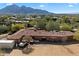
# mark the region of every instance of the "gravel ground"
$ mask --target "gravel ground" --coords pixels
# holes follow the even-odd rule
[[[79,55],[79,44],[65,45],[59,45],[45,44],[34,44],[36,45],[32,45],[33,49],[34,49],[31,53],[27,54],[23,54],[21,50],[15,49],[10,53],[10,56],[28,56],[26,55],[31,56],[74,56],[72,55],[76,56]]]

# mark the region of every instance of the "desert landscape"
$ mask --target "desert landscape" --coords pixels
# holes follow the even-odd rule
[[[79,56],[79,3],[77,4],[60,3],[45,3],[47,4],[41,3],[27,3],[29,4],[25,3],[17,3],[9,5],[8,6],[5,2],[4,4],[0,4],[0,56]]]

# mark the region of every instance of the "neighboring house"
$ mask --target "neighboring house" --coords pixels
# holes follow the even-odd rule
[[[25,21],[31,20],[31,18],[23,18],[23,20],[27,20]]]

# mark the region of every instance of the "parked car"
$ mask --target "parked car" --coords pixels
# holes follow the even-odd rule
[[[19,48],[25,48],[28,44],[25,42],[20,42],[18,45]]]

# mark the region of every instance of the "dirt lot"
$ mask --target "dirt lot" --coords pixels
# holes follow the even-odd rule
[[[60,45],[46,44],[36,44],[32,45],[32,46],[34,50],[30,53],[28,54],[23,54],[21,50],[15,49],[10,53],[10,56],[23,56],[27,55],[36,56],[68,56],[77,55],[75,56],[79,55],[79,44],[75,44],[67,45]]]

